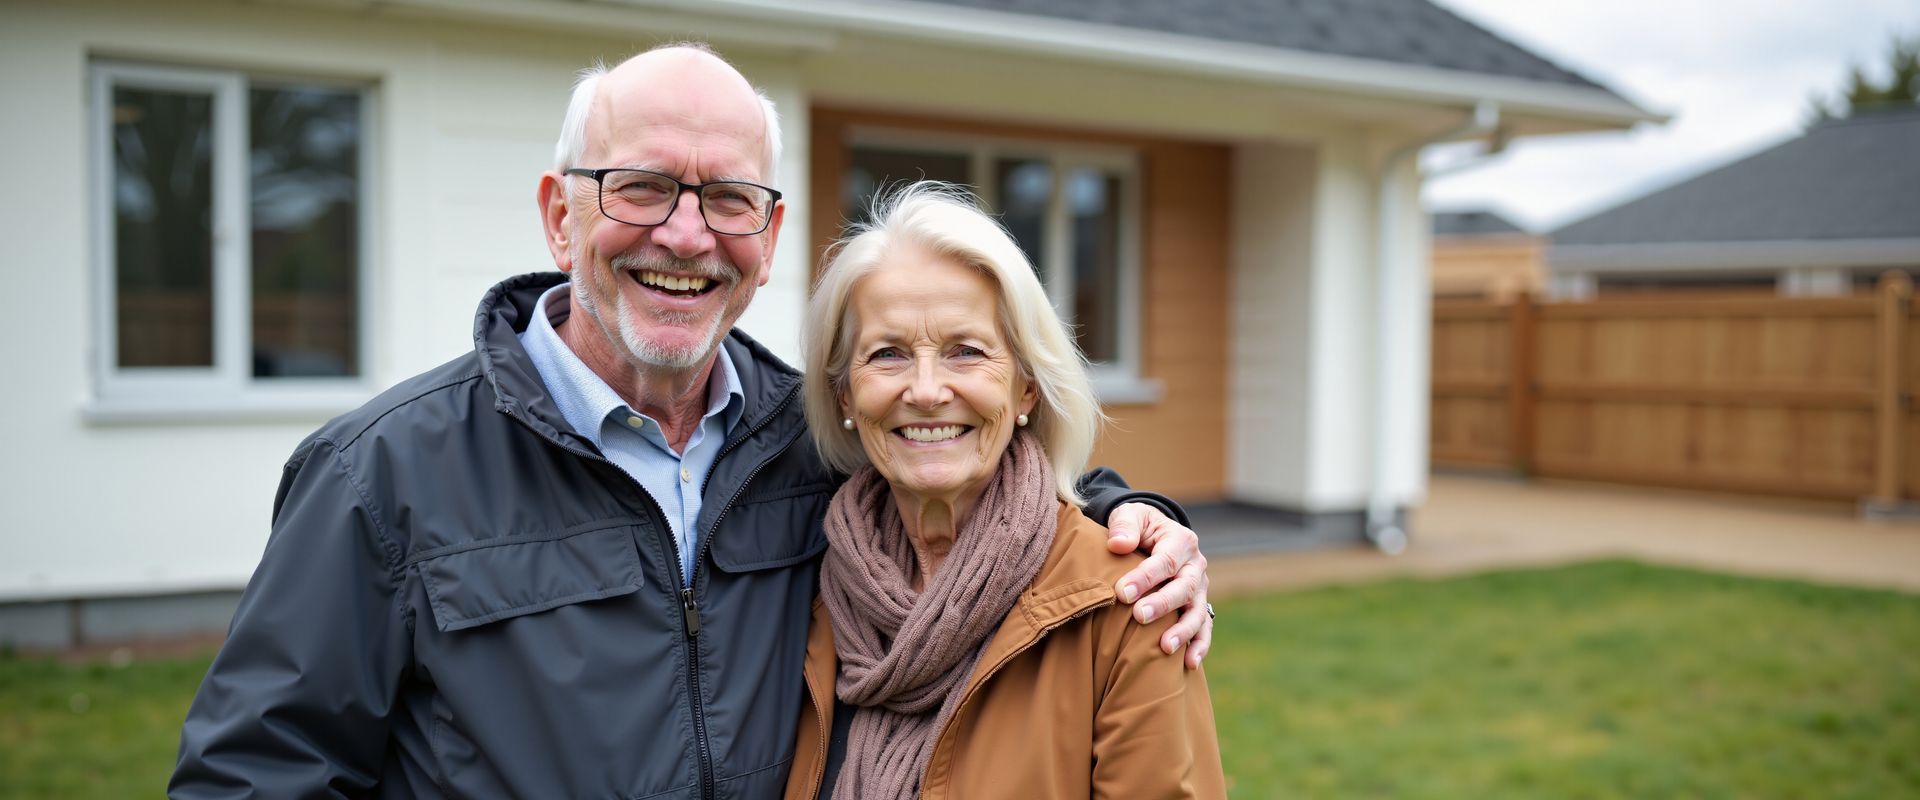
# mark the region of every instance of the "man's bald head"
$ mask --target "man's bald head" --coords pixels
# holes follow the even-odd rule
[[[599,143],[617,116],[641,110],[635,106],[655,106],[688,116],[736,117],[746,112],[759,114],[764,147],[761,183],[773,184],[782,148],[778,115],[774,104],[704,42],[681,42],[658,46],[610,68],[601,62],[581,71],[574,86],[555,153],[555,172],[581,166],[612,166],[582,164],[591,143]]]

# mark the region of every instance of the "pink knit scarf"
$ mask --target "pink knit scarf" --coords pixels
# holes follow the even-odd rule
[[[867,799],[915,798],[938,735],[951,717],[984,646],[1043,565],[1057,528],[1057,503],[1052,472],[1044,452],[1031,435],[1018,430],[976,507],[960,523],[951,552],[919,593],[910,588],[916,557],[886,481],[870,465],[853,476],[833,497],[824,528],[831,545],[821,570],[821,593],[831,619],[840,664],[835,695],[857,707],[834,797]]]

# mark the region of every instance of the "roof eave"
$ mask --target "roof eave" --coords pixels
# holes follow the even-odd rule
[[[1920,237],[1894,237],[1867,239],[1850,239],[1613,244],[1551,244],[1546,255],[1550,269],[1555,272],[1633,273],[1660,271],[1711,271],[1759,269],[1912,267],[1920,265]]]
[[[830,51],[843,45],[841,34],[858,34],[1000,51],[1180,75],[1231,80],[1427,106],[1469,108],[1482,101],[1498,103],[1505,119],[1531,118],[1556,131],[1622,128],[1641,122],[1665,122],[1668,116],[1644,109],[1605,89],[1269,47],[1059,19],[901,0],[663,0],[265,0],[285,4],[579,31],[672,32],[789,51]]]
[[[1483,100],[1501,104],[1503,114],[1540,118],[1573,129],[1623,128],[1641,122],[1665,122],[1669,117],[1641,107],[1604,89],[1253,45],[1119,27],[902,0],[822,0],[797,5],[786,0],[602,0],[627,6],[703,12],[853,33],[904,38],[1202,77],[1223,78],[1429,105],[1470,106]],[[1007,24],[1009,16],[1019,16],[1018,25]]]

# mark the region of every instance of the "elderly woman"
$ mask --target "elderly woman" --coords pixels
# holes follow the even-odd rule
[[[959,191],[924,182],[899,192],[839,248],[812,297],[805,343],[806,413],[825,459],[853,476],[834,496],[826,523],[829,542],[805,663],[811,706],[804,711],[787,793],[789,798],[1221,797],[1225,792],[1204,676],[1161,652],[1156,643],[1170,621],[1138,626],[1112,593],[1115,580],[1138,560],[1109,554],[1105,529],[1080,514],[1075,486],[1103,420],[1078,353],[1016,242]]]

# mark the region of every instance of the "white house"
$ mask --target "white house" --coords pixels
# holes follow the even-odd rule
[[[1220,500],[1271,511],[1303,530],[1352,537],[1390,527],[1424,493],[1428,242],[1414,155],[1432,140],[1621,128],[1655,116],[1601,87],[1425,2],[1126,0],[1090,3],[995,0],[189,0],[13,0],[0,7],[0,199],[5,274],[18,291],[7,348],[15,420],[0,465],[0,639],[51,645],[219,624],[261,553],[280,465],[305,433],[388,385],[468,349],[473,307],[485,288],[508,275],[548,268],[532,195],[551,152],[574,71],[682,37],[710,41],[779,103],[786,150],[776,181],[791,203],[774,273],[743,325],[788,357],[816,253],[862,193],[882,181],[924,174],[972,182],[1023,239],[1095,361],[1103,400],[1119,423],[1097,455],[1134,481],[1198,505]]]

